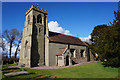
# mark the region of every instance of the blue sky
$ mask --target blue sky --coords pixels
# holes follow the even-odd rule
[[[108,23],[113,21],[114,17],[114,11],[118,10],[118,3],[116,2],[68,2],[59,2],[55,3],[51,2],[46,3],[40,2],[35,3],[25,2],[11,2],[5,3],[3,1],[2,6],[2,31],[6,30],[4,29],[9,29],[16,28],[20,31],[22,31],[24,27],[25,16],[25,12],[30,8],[32,4],[39,4],[39,7],[47,10],[48,12],[48,24],[51,21],[55,22],[55,21],[59,24],[58,27],[62,27],[65,31],[66,30],[70,31],[70,34],[74,35],[72,36],[77,36],[78,33],[79,37],[88,37],[91,33],[95,26],[102,24],[108,24]]]

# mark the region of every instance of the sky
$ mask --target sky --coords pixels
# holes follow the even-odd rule
[[[85,39],[85,38],[89,38],[91,33],[95,26],[104,24],[108,24],[108,23],[113,21],[114,17],[114,11],[118,10],[118,3],[116,2],[34,2],[36,3],[28,2],[3,2],[2,5],[2,31],[4,31],[6,29],[11,30],[9,29],[16,28],[20,31],[22,31],[24,27],[25,18],[25,14],[26,12],[31,6],[32,4],[36,5],[37,3],[39,7],[44,9],[48,11],[48,25],[50,30],[55,32],[59,32],[65,34],[71,35],[73,36],[77,36],[77,33],[79,37]]]
[[[48,11],[48,17],[47,15],[49,30],[52,31],[57,32],[69,35],[76,36],[78,35],[83,41],[88,40],[90,37],[90,35],[95,26],[104,24],[108,24],[108,23],[113,21],[114,17],[114,11],[117,11],[118,9],[118,3],[116,2],[34,2],[36,3],[28,2],[2,2],[2,32],[7,29],[9,30],[13,28],[17,28],[20,31],[22,31],[24,27],[25,18],[25,14],[28,9],[34,4],[34,5],[38,4],[39,7],[44,9]],[[14,53],[16,49],[16,46],[13,46],[12,51],[12,53]],[[8,44],[5,40],[7,47],[6,45],[6,49],[10,50],[9,49],[9,42]]]

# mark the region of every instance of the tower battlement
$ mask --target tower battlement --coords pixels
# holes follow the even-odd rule
[[[44,10],[42,7],[40,10],[39,6],[35,7],[35,5],[32,5],[28,10],[27,12],[26,10],[26,15],[33,9],[37,11],[42,13],[47,14],[47,10]]]

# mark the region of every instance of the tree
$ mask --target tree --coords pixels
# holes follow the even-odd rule
[[[9,55],[10,59],[11,58],[11,54],[12,46],[15,40],[19,34],[20,34],[18,30],[14,28],[15,29],[7,30],[4,31],[2,37],[3,35],[3,39],[4,37],[8,42],[10,44]]]
[[[17,56],[17,55],[19,48],[21,42],[22,36],[22,32],[18,35],[17,40],[18,43],[15,45],[17,45],[14,56],[16,60]]]
[[[105,33],[106,31],[104,31],[107,30],[107,25],[99,25],[95,27],[92,33],[91,33],[91,41],[92,41],[92,46],[91,46],[92,51],[94,54],[97,53],[99,55],[100,59],[102,61],[105,59],[103,57],[104,57],[105,35],[108,35]],[[106,39],[108,39],[107,37]],[[106,40],[106,41],[108,41]]]
[[[0,39],[0,46],[1,50],[0,48],[0,54],[3,54],[1,55],[2,59],[1,57],[2,61],[3,64],[8,63],[8,53],[6,48],[6,44],[5,39],[1,38]]]
[[[97,53],[99,56],[100,60],[104,62],[105,65],[110,66],[108,65],[113,66],[119,66],[120,62],[119,60],[120,56],[120,36],[119,38],[120,34],[120,12],[118,11],[113,13],[115,14],[115,19],[113,23],[110,23],[112,24],[108,26],[106,25],[100,25],[96,26],[91,34],[92,47],[91,45],[92,51],[93,53]]]

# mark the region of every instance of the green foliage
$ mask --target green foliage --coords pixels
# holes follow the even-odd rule
[[[91,48],[93,53],[95,54],[96,52],[99,56],[99,59],[107,66],[113,66],[118,67],[120,63],[120,59],[119,61],[120,57],[120,12],[118,11],[113,13],[115,14],[115,19],[113,23],[110,23],[112,24],[108,26],[106,25],[101,25],[95,26],[95,27],[92,33],[91,34],[91,38],[92,44]]]

